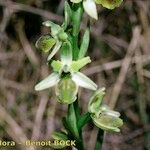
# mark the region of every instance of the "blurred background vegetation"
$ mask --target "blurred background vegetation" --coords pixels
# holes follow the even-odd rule
[[[35,92],[34,87],[37,82],[47,76],[52,70],[46,63],[47,55],[42,53],[35,48],[35,42],[41,35],[49,33],[49,29],[42,26],[42,22],[46,20],[51,20],[57,23],[61,24],[63,19],[63,8],[64,0],[0,0],[0,140],[23,142],[28,139],[37,140],[50,140],[52,132],[62,128],[61,118],[66,114],[66,105],[62,105],[57,103],[53,88],[42,92]],[[103,148],[105,150],[150,150],[150,62],[150,0],[124,0],[123,4],[118,8],[112,11],[98,6],[99,18],[96,22],[92,21],[92,26],[91,41],[88,53],[91,57],[92,63],[82,70],[87,75],[91,78],[101,87],[105,86],[107,91],[104,102],[120,112],[124,121],[124,125],[120,133],[105,133]],[[87,150],[92,150],[95,143],[96,134],[98,130],[91,125],[85,127],[84,134]],[[82,112],[87,111],[87,104],[92,93],[87,90],[80,89],[79,98],[80,96],[80,106],[82,106]],[[8,150],[13,149],[15,150],[26,149],[23,145],[19,144],[14,147],[0,147],[0,149],[4,149]],[[81,36],[83,35],[88,18],[86,13],[83,18]],[[26,148],[36,150],[51,148],[31,147]]]

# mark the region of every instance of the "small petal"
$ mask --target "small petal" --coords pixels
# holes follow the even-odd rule
[[[62,70],[63,66],[62,62],[61,62],[57,60],[58,61],[53,60],[51,64],[52,67],[54,72],[58,72],[58,73]]]
[[[69,41],[65,41],[67,42],[63,42],[63,43],[60,50],[61,50],[61,60],[65,65],[69,65],[72,61],[72,47]]]
[[[110,107],[106,106],[108,105],[103,104],[100,108],[100,112],[101,112],[106,115],[109,115],[113,117],[120,117],[120,113],[116,111],[111,110]]]
[[[90,57],[85,57],[76,61],[73,61],[71,65],[71,69],[75,72],[77,72],[83,67],[89,63],[91,62],[91,61]]]
[[[83,74],[79,72],[75,73],[73,73],[72,78],[73,81],[77,83],[76,84],[80,86],[88,89],[95,90],[97,89],[97,85],[89,78]]]
[[[39,83],[35,86],[35,90],[38,91],[46,89],[51,87],[58,83],[58,82],[60,79],[59,80],[59,75],[57,73],[53,73],[51,74]]]
[[[110,110],[106,111],[103,112],[104,115],[108,115],[114,117],[120,117],[120,113],[116,111]]]
[[[96,5],[94,1],[95,0],[84,0],[83,2],[83,6],[86,13],[93,18],[97,20],[98,18]]]
[[[48,60],[49,61],[59,50],[62,44],[62,42],[58,41],[57,41],[55,46],[52,51],[48,57],[47,61]]]

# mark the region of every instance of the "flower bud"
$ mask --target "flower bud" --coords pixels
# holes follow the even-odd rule
[[[69,104],[73,103],[76,99],[78,97],[76,97],[78,89],[78,88],[75,82],[71,79],[70,75],[67,75],[63,77],[62,78],[58,83],[55,88],[56,96],[58,97],[58,101],[61,103]]]
[[[83,2],[83,6],[86,13],[91,17],[97,20],[98,18],[97,10],[96,5],[94,1],[95,0],[84,0]]]
[[[55,45],[56,41],[55,39],[48,35],[44,35],[46,36],[42,36],[37,40],[36,45],[37,48],[44,52],[49,52],[54,45]]]

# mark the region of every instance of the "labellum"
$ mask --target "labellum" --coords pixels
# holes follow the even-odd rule
[[[72,80],[70,75],[65,75],[65,76],[61,78],[61,79],[57,84],[55,87],[56,96],[58,97],[58,101],[61,103],[69,104],[73,103],[76,99],[78,97],[76,97],[78,89],[78,87],[74,81]]]

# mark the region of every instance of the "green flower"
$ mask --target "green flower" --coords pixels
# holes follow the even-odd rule
[[[64,29],[60,26],[50,21],[45,21],[47,22],[43,22],[43,26],[44,25],[51,28],[51,32],[50,35],[41,36],[37,41],[36,43],[36,47],[41,50],[45,52],[49,52],[52,48],[52,50],[48,57],[48,61],[58,52],[61,47],[62,43],[66,41],[68,37],[68,36],[64,31]]]
[[[91,17],[97,20],[98,18],[97,10],[96,5],[96,4],[100,4],[104,7],[110,9],[114,9],[115,7],[119,7],[123,1],[124,0],[69,0],[74,3],[79,3],[83,1],[83,6],[86,13]]]
[[[123,1],[124,0],[96,0],[94,1],[98,4],[100,4],[104,7],[109,9],[113,9],[120,6]]]
[[[63,43],[61,49],[60,48],[61,54],[61,61],[57,60],[58,61],[53,60],[51,64],[52,67],[54,72],[47,77],[35,86],[35,90],[39,91],[42,90],[55,86],[56,97],[57,96],[59,100],[59,102],[69,104],[75,101],[76,99],[76,95],[78,90],[78,86],[86,88],[91,90],[95,90],[97,89],[97,85],[90,79],[82,73],[78,71],[87,64],[91,62],[90,58],[89,57],[85,57],[81,59],[76,61],[72,61],[72,52],[71,45],[69,41],[67,41]]]
[[[119,126],[120,128],[123,124],[123,123],[122,119],[118,118],[120,117],[120,113],[112,110],[107,106],[106,105],[102,105],[102,101],[105,94],[105,88],[104,88],[97,90],[91,98],[88,106],[88,110],[91,114],[91,119],[92,117],[93,122],[97,127],[102,129],[106,131],[116,132],[120,132]]]

